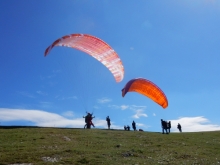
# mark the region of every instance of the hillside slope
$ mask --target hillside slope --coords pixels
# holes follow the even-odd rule
[[[220,132],[179,133],[164,134],[152,132],[126,131],[121,130],[81,129],[53,128],[27,127],[0,127],[0,164],[22,164],[26,163],[27,165],[42,164],[88,164],[92,165],[103,164],[107,165],[110,164],[132,164],[136,165],[147,164],[205,164],[220,164]]]

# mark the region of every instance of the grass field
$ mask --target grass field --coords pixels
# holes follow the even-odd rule
[[[178,133],[164,134],[152,132],[127,131],[121,130],[83,129],[51,128],[29,127],[0,127],[0,165],[17,164],[35,165],[42,164],[85,164],[96,165],[100,164],[113,165],[121,165],[125,164],[131,165],[154,164],[169,164],[174,165],[187,164],[201,164],[203,165],[220,164],[220,131],[209,132],[187,133]]]

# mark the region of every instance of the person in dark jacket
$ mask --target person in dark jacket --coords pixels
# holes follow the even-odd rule
[[[162,119],[161,120],[161,124],[162,130],[162,134],[164,134],[164,129],[166,132],[167,135],[167,122]]]
[[[136,124],[133,120],[132,125],[132,127],[135,132],[136,130]]]
[[[167,123],[167,127],[168,133],[170,133],[171,125],[171,121],[170,121],[168,122]]]
[[[109,116],[107,116],[106,119],[108,127],[108,129],[110,129],[110,125],[111,125]]]
[[[182,129],[180,124],[178,123],[177,127],[179,130],[179,132],[182,132]]]

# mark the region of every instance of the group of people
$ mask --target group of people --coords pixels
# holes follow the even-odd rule
[[[136,124],[133,120],[132,125],[132,127],[135,132],[136,130]],[[125,129],[123,130],[130,131],[130,126],[128,125],[126,126],[125,124],[124,128]]]
[[[86,116],[83,116],[84,119],[85,117],[85,123],[86,123],[84,127],[85,130],[85,128],[90,129],[92,125],[94,128],[95,126],[92,121],[93,118],[95,118],[95,116],[93,116],[93,113],[88,113],[88,111]],[[161,120],[162,134],[167,133],[165,134],[169,134],[170,133],[171,125],[171,121],[167,121],[169,122],[163,120],[162,118]],[[109,130],[111,125],[111,121],[108,115],[106,118],[108,128]],[[134,120],[132,123],[132,127],[135,132],[136,130],[136,124]],[[124,130],[129,131],[130,131],[130,126],[128,125],[126,126],[125,124],[124,129]],[[177,127],[180,133],[181,131],[182,133],[182,129],[180,124],[178,123]],[[140,130],[138,131],[142,131],[144,130]]]
[[[168,122],[163,120],[162,118],[161,120],[162,133],[163,135],[166,131],[166,134],[169,134],[170,133],[171,125],[171,121]],[[182,129],[180,124],[178,122],[177,128],[178,128],[181,133],[182,131]]]
[[[84,127],[85,130],[85,128],[90,129],[92,125],[94,128],[95,126],[92,121],[93,117],[94,118],[96,117],[92,115],[94,114],[92,113],[85,112],[87,113],[87,115],[82,117],[85,118],[85,123],[86,123]],[[111,123],[111,121],[109,116],[106,117],[106,118],[108,129],[110,129]],[[136,124],[133,120],[132,125],[132,127],[135,132],[136,130]],[[128,125],[126,126],[124,126],[124,130],[126,130],[130,131],[130,126]]]
[[[164,135],[165,131],[167,135],[168,134],[170,133],[171,126],[171,122],[169,121],[170,122],[165,121],[162,119],[161,120],[162,132]]]
[[[92,121],[93,117],[94,118],[96,117],[92,115],[94,114],[92,113],[85,112],[87,113],[87,115],[82,117],[85,118],[85,123],[86,123],[84,127],[85,130],[85,128],[90,129],[92,125],[94,128],[95,126]],[[108,127],[109,130],[111,125],[111,124],[109,116],[107,116],[106,119]]]

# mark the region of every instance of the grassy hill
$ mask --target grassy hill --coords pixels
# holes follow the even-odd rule
[[[220,132],[179,133],[164,134],[152,132],[147,132],[115,130],[110,130],[92,129],[90,130],[84,129],[48,128],[32,127],[0,127],[0,165],[13,164],[24,164],[28,165],[43,164],[85,164],[96,165],[101,164],[120,165],[124,164],[128,165],[157,164],[179,164],[201,164],[203,165],[220,164]]]

